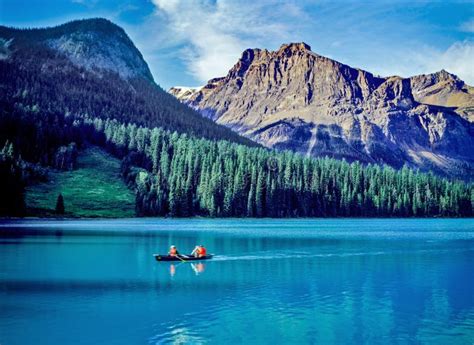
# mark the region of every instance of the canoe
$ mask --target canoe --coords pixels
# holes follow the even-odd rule
[[[191,255],[180,255],[180,258],[173,256],[158,254],[153,254],[153,255],[157,261],[196,261],[212,259],[213,255],[214,254],[210,254],[203,257],[195,257]]]

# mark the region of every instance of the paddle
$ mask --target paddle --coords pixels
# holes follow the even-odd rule
[[[187,262],[185,260],[180,257],[180,254],[176,254],[176,258],[177,257],[183,262]]]

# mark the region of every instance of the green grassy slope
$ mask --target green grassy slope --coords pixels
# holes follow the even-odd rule
[[[79,217],[133,217],[135,213],[135,194],[125,185],[120,176],[120,161],[97,148],[89,148],[79,154],[76,171],[51,171],[48,182],[29,186],[26,191],[26,203],[29,216],[55,216],[54,211],[58,194],[63,193],[66,216]]]

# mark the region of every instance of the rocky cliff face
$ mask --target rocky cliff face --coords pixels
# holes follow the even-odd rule
[[[284,44],[278,51],[248,49],[225,77],[213,79],[205,86],[181,97],[184,102],[218,123],[223,124],[268,147],[293,150],[311,156],[327,156],[377,163],[386,163],[398,168],[406,164],[440,171],[450,174],[472,174],[474,165],[474,150],[465,150],[474,147],[474,134],[468,115],[460,116],[455,110],[444,106],[452,104],[452,95],[467,94],[470,89],[456,77],[446,72],[437,73],[434,77],[422,76],[405,79],[398,77],[382,78],[316,54],[304,43]],[[452,85],[452,91],[447,91],[441,86],[446,84]],[[467,97],[466,108],[474,105]]]

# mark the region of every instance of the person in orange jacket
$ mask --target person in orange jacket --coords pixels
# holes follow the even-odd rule
[[[195,247],[195,248],[191,254],[195,256],[196,257],[205,257],[207,252],[205,247],[203,245],[199,245]]]

